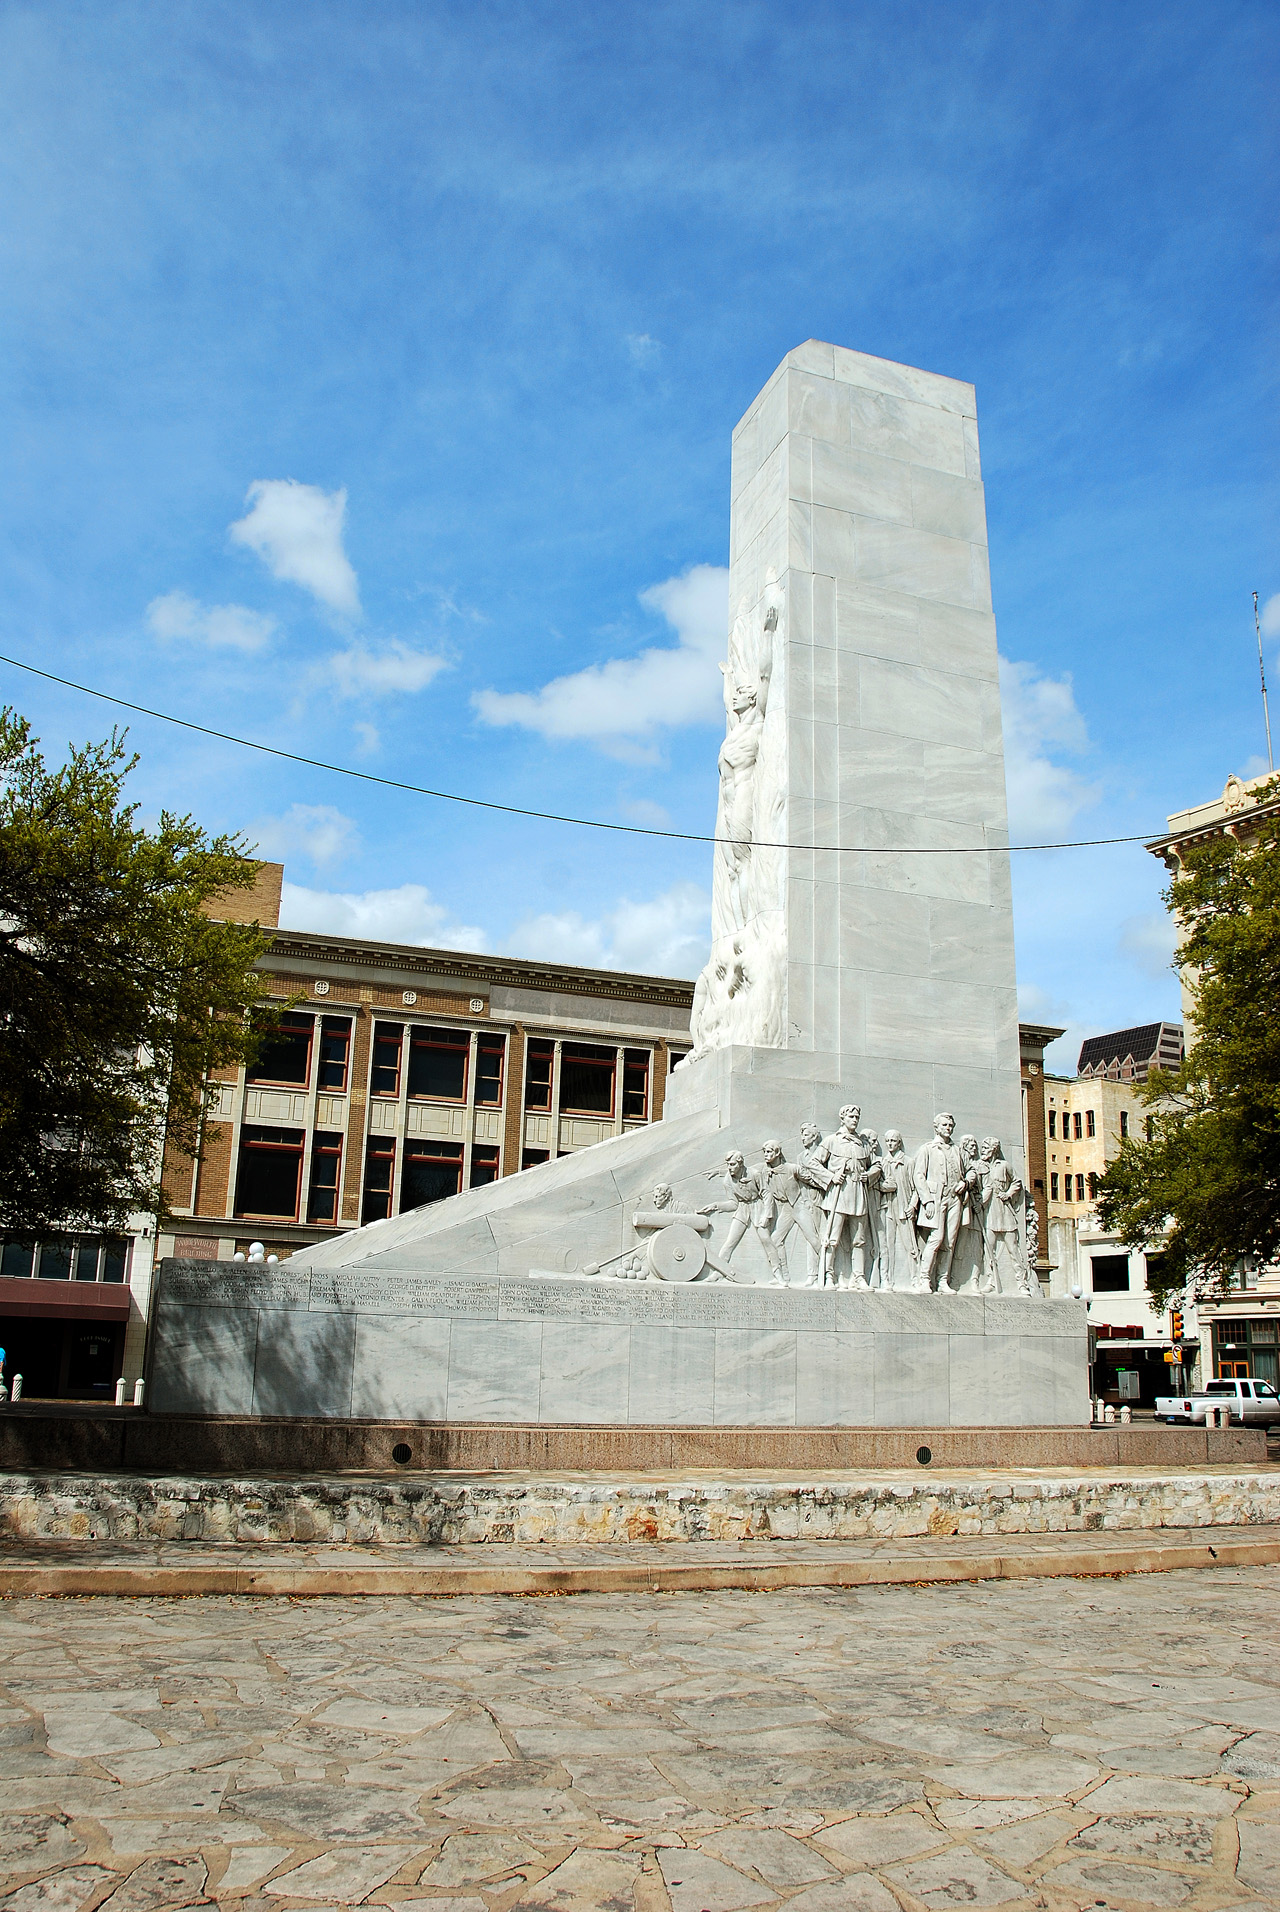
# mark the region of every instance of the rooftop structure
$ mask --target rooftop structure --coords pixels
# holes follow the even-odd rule
[[[1184,1053],[1183,1029],[1180,1024],[1157,1022],[1086,1039],[1080,1049],[1077,1068],[1079,1077],[1105,1078],[1114,1081],[1145,1081],[1152,1068],[1173,1071],[1181,1065]]]

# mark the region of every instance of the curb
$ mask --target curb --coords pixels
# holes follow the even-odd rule
[[[246,1565],[150,1563],[59,1564],[44,1561],[0,1566],[0,1597],[94,1596],[132,1597],[227,1595],[267,1597],[525,1595],[787,1589],[913,1584],[922,1585],[1049,1577],[1090,1577],[1280,1563],[1280,1537],[1230,1538],[1224,1532],[1215,1541],[1142,1542],[1104,1547],[1079,1546],[949,1554],[945,1551],[761,1562],[651,1563],[607,1562],[557,1566],[415,1565]]]

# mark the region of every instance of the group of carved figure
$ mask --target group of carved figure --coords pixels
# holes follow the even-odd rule
[[[750,1232],[759,1240],[774,1285],[1039,1295],[1032,1268],[1036,1245],[1028,1229],[1025,1187],[1004,1158],[998,1138],[954,1137],[955,1119],[948,1112],[936,1116],[933,1136],[910,1157],[899,1132],[890,1128],[882,1138],[860,1127],[860,1109],[850,1104],[841,1110],[838,1130],[824,1138],[815,1124],[802,1129],[798,1157],[789,1162],[779,1140],[764,1143],[761,1162],[750,1168],[739,1150],[726,1155],[722,1199],[691,1209],[677,1205],[670,1186],[663,1184],[631,1219],[646,1248],[620,1257],[613,1271],[623,1278],[733,1279],[732,1256]],[[807,1269],[800,1280],[788,1269],[788,1245],[804,1242]],[[731,1217],[724,1240],[715,1248],[708,1238],[717,1214]]]

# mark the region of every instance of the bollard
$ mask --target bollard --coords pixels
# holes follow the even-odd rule
[[[125,1404],[125,1396],[126,1382],[123,1376],[117,1379],[115,1386],[115,1406],[120,1407]]]
[[[1119,1410],[1119,1423],[1127,1425],[1132,1423],[1132,1412],[1130,1406],[1126,1404],[1121,1406]]]
[[[1094,1404],[1094,1419],[1098,1425],[1103,1425],[1106,1420],[1106,1410],[1104,1401],[1099,1397]]]
[[[144,1387],[145,1383],[142,1377],[139,1377],[135,1383],[133,1395],[133,1404],[136,1408],[140,1408],[143,1404]]]
[[[1104,1409],[1104,1420],[1106,1425],[1114,1425],[1116,1421],[1116,1411],[1113,1404],[1107,1403]]]
[[[23,1375],[20,1373],[14,1376],[12,1385],[11,1396],[11,1400],[16,1402],[22,1398],[23,1382]]]

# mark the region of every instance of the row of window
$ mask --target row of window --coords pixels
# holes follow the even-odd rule
[[[305,1138],[304,1130],[247,1126],[242,1130],[234,1213],[243,1218],[297,1221],[301,1201]],[[462,1144],[412,1139],[404,1144],[400,1205],[401,1212],[461,1192],[464,1155]],[[334,1225],[338,1222],[344,1139],[339,1132],[317,1132],[313,1135],[306,1215],[308,1224]],[[372,1135],[366,1145],[362,1213],[362,1222],[388,1218],[395,1188],[396,1140]],[[496,1147],[474,1146],[471,1158],[470,1187],[479,1187],[497,1180],[500,1154]]]
[[[374,1024],[369,1093],[379,1099],[420,1099],[464,1105],[468,1102],[471,1031],[380,1020]],[[314,1061],[318,1089],[336,1094],[348,1090],[351,1019],[286,1011],[246,1077],[248,1084],[309,1089]],[[562,1113],[615,1119],[619,1091],[617,1049],[601,1045],[565,1042],[561,1044],[559,1106]],[[476,1044],[475,1106],[499,1107],[503,1099],[506,1037],[482,1032]],[[623,1119],[644,1121],[649,1117],[650,1051],[628,1048],[623,1055],[620,1090]],[[528,1042],[525,1088],[525,1109],[551,1112],[556,1044],[533,1038]]]
[[[1059,1173],[1050,1172],[1050,1200],[1070,1203],[1074,1200],[1083,1203],[1086,1199],[1086,1182],[1090,1201],[1096,1199],[1099,1176],[1092,1171],[1087,1176],[1081,1173],[1074,1176],[1075,1193],[1073,1198],[1073,1177],[1069,1172],[1061,1177],[1063,1193],[1059,1196]]]
[[[1061,1140],[1066,1141],[1072,1139],[1072,1129],[1076,1140],[1096,1137],[1095,1111],[1091,1110],[1084,1111],[1082,1127],[1082,1113],[1063,1110],[1061,1114]],[[1057,1121],[1058,1111],[1050,1107],[1048,1114],[1048,1136],[1050,1140],[1058,1140]],[[1127,1132],[1127,1112],[1122,1112],[1122,1134]]]
[[[0,1278],[28,1278],[121,1284],[126,1280],[129,1244],[125,1238],[76,1237],[37,1242],[6,1239],[0,1259]]]

